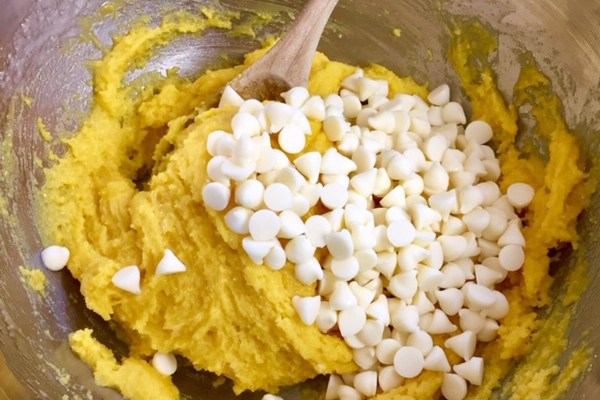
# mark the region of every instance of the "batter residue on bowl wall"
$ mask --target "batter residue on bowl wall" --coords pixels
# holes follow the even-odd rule
[[[74,351],[94,369],[98,384],[113,387],[130,399],[177,399],[178,390],[169,378],[161,375],[147,362],[155,351],[173,352],[188,358],[198,370],[208,370],[233,380],[235,392],[260,389],[271,391],[321,374],[352,372],[355,368],[350,350],[338,336],[321,334],[315,326],[305,326],[297,317],[290,300],[294,294],[312,295],[316,287],[299,284],[288,266],[278,273],[251,263],[240,248],[241,239],[226,228],[221,214],[204,209],[201,195],[206,179],[206,136],[215,129],[227,130],[232,114],[225,109],[211,109],[224,85],[264,53],[264,49],[248,54],[243,65],[208,72],[191,82],[172,74],[142,89],[123,84],[128,71],[145,63],[155,49],[182,33],[201,32],[207,27],[232,28],[231,18],[207,11],[203,17],[180,14],[165,17],[160,27],[139,26],[117,39],[102,59],[93,63],[94,106],[79,132],[65,143],[70,151],[47,171],[40,212],[48,240],[68,247],[72,254],[68,269],[80,282],[87,306],[105,319],[118,321],[128,335],[130,356],[120,361],[86,329],[72,334],[69,340]],[[515,399],[550,398],[560,393],[584,368],[588,357],[584,349],[574,354],[568,368],[562,371],[554,364],[566,345],[565,333],[571,314],[564,305],[544,321],[536,312],[551,303],[548,250],[563,242],[577,246],[576,220],[594,187],[584,171],[577,141],[559,116],[559,100],[550,92],[550,82],[530,64],[526,65],[515,89],[515,103],[507,105],[495,85],[493,74],[485,58],[476,69],[470,58],[495,50],[495,37],[476,25],[454,30],[449,56],[472,103],[474,118],[487,120],[494,128],[503,173],[502,188],[518,180],[536,187],[536,196],[526,215],[527,260],[522,271],[511,274],[504,287],[512,307],[509,315],[503,320],[498,339],[483,349],[486,366],[485,382],[470,393],[471,398],[487,399],[516,362],[530,354],[530,362],[521,365],[507,389]],[[517,107],[530,102],[538,122],[538,134],[547,141],[550,151],[548,161],[532,153],[525,160],[515,148]],[[339,91],[341,81],[357,68],[329,60],[324,54],[316,54],[309,88],[312,93],[324,95]],[[443,374],[427,372],[380,398],[434,398],[438,396]],[[138,296],[125,293],[111,284],[112,275],[125,265],[139,265],[145,290]],[[424,95],[425,89],[409,78],[400,78],[385,68],[375,65],[365,68],[366,76],[390,80],[391,96],[400,91]],[[165,248],[172,249],[188,267],[188,272],[157,279],[153,271]],[[308,149],[324,151],[331,145],[315,122]],[[545,333],[543,349],[532,346],[539,331]],[[473,33],[480,38],[477,49],[470,47]],[[550,379],[560,374],[559,385],[550,386]],[[582,287],[581,280],[572,280],[572,287]]]

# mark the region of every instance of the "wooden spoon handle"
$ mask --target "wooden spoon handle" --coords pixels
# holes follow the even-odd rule
[[[307,86],[313,58],[324,28],[333,10],[337,4],[339,0],[309,0],[293,25],[272,49],[231,83],[232,87],[238,91],[244,98],[252,97],[265,99],[293,87],[300,86]],[[264,85],[270,85],[271,89],[260,87]],[[260,92],[266,92],[262,97]]]
[[[293,86],[307,86],[311,66],[320,38],[330,16],[338,1],[339,0],[309,0],[301,14],[297,17],[297,21],[279,42],[275,46],[272,53],[264,58],[269,58],[272,74],[297,80],[288,82]]]

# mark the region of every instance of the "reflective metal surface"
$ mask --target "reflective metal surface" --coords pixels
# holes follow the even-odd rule
[[[63,395],[84,395],[89,392],[97,399],[120,399],[119,395],[110,390],[97,387],[88,368],[69,351],[66,340],[68,334],[77,328],[94,327],[104,342],[123,352],[124,348],[100,319],[85,308],[76,283],[66,272],[46,274],[49,286],[46,299],[31,293],[21,283],[17,267],[21,264],[40,269],[38,252],[42,242],[37,228],[34,207],[34,190],[42,183],[43,174],[34,159],[45,156],[44,143],[37,133],[36,118],[41,115],[52,132],[74,132],[88,107],[91,90],[85,60],[100,57],[100,50],[82,40],[72,40],[82,34],[79,16],[96,15],[93,31],[104,45],[110,44],[110,35],[141,15],[158,15],[165,5],[164,1],[123,1],[126,10],[118,20],[100,18],[95,11],[105,0],[3,0],[0,9],[0,157],[0,184],[5,204],[0,201],[0,211],[5,210],[0,223],[0,348],[22,388],[4,387],[9,398],[30,399],[59,398]],[[497,70],[501,86],[507,97],[518,72],[518,54],[526,49],[531,51],[542,69],[555,83],[556,90],[564,100],[564,110],[568,123],[582,132],[582,140],[592,159],[600,154],[596,133],[600,131],[600,0],[506,0],[405,1],[387,0],[341,0],[319,47],[332,58],[357,64],[378,63],[432,85],[448,81],[457,89],[457,80],[444,56],[444,19],[450,14],[474,16],[501,33]],[[146,68],[163,71],[177,64],[184,75],[193,75],[221,61],[221,54],[226,51],[231,61],[239,60],[246,51],[258,45],[260,41],[246,37],[232,37],[214,30],[200,38],[187,37],[162,50]],[[600,248],[596,239],[598,227],[593,224],[600,216],[600,197],[595,195],[591,206],[581,222],[582,242],[590,268],[591,286],[583,296],[571,328],[572,344],[577,345],[585,336],[597,354],[600,347],[600,278],[596,265]],[[232,398],[228,387],[212,388],[210,377],[184,369],[174,378],[187,398]],[[274,10],[282,12],[281,22],[266,28],[266,32],[279,32],[289,20],[288,11],[297,11],[303,1],[248,1],[222,0],[222,6],[239,10]],[[565,395],[567,399],[600,399],[600,361],[594,356],[589,373]],[[195,10],[202,4],[216,4],[212,1],[175,0],[168,7]],[[296,387],[282,394],[289,399],[300,397]],[[25,105],[20,96],[34,98],[32,106]],[[395,27],[403,30],[399,39],[390,33]]]

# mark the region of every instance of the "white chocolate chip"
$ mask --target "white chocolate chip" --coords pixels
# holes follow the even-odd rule
[[[440,192],[432,194],[428,199],[429,206],[440,214],[444,220],[447,220],[451,212],[457,211],[458,205],[458,200],[456,192],[453,188],[452,190],[445,192]]]
[[[354,350],[358,350],[365,349],[365,344],[358,339],[358,336],[354,335],[350,335],[343,338],[346,343],[347,346]],[[344,378],[344,382],[348,380]]]
[[[325,184],[321,193],[321,200],[324,205],[331,210],[343,207],[347,203],[348,199],[348,191],[344,186],[339,183],[334,183]]]
[[[354,386],[360,393],[368,398],[370,398],[376,395],[377,391],[378,376],[376,371],[365,371],[357,374],[354,379]]]
[[[278,396],[277,396],[270,394],[265,394],[262,398],[261,400],[284,400],[284,399]]]
[[[438,212],[424,204],[418,203],[414,208],[411,213],[414,225],[417,230],[421,230],[439,222],[442,220],[442,217],[439,212]],[[406,186],[404,189],[406,190]]]
[[[248,134],[244,133],[239,136],[238,140],[234,144],[232,159],[234,163],[240,166],[247,166],[252,165],[254,170],[257,160],[260,154],[260,149],[256,143],[251,138]]]
[[[137,295],[141,294],[140,283],[140,269],[136,266],[129,266],[122,268],[114,274],[111,280],[114,286],[118,287],[118,288]]]
[[[393,365],[391,365],[383,368],[379,371],[379,375],[378,380],[380,388],[385,392],[390,391],[402,385],[405,379],[397,373]]]
[[[444,260],[448,262],[456,260],[462,256],[467,247],[467,241],[463,236],[459,235],[442,235],[437,238],[437,242],[441,245],[443,252],[444,256]]]
[[[487,207],[491,206],[501,197],[501,193],[499,188],[496,182],[490,181],[486,181],[488,182],[483,182],[476,185],[482,193],[484,200],[481,206]]]
[[[331,308],[335,310],[346,310],[357,306],[357,300],[349,287],[347,282],[337,280],[335,284],[334,288],[330,296],[329,300]]]
[[[466,126],[465,131],[465,136],[468,141],[473,141],[481,145],[486,143],[491,140],[493,136],[493,132],[491,127],[486,121],[473,121]]]
[[[444,313],[450,316],[456,315],[461,309],[463,305],[464,301],[464,296],[461,290],[456,288],[450,288],[443,290],[437,290],[435,293],[437,299],[440,307]]]
[[[484,364],[482,357],[474,357],[469,360],[460,364],[454,365],[453,369],[456,373],[469,382],[474,385],[481,385],[483,380]]]
[[[294,160],[294,164],[299,171],[312,183],[316,183],[318,179],[321,167],[321,163],[322,157],[319,152],[313,151],[304,154]]]
[[[383,111],[368,118],[368,124],[372,129],[382,131],[388,134],[394,132],[396,124],[396,120],[392,112],[388,111]]]
[[[250,217],[249,224],[249,232],[253,239],[257,241],[268,241],[276,237],[281,227],[281,220],[277,214],[270,210],[259,210]]]
[[[308,91],[305,87],[300,86],[294,87],[287,91],[283,93],[281,93],[281,97],[284,99],[287,104],[293,107],[298,108],[302,107],[306,102],[309,99],[310,95]]]
[[[507,228],[498,240],[498,246],[516,245],[524,247],[525,245],[525,239],[519,227],[520,221],[518,218],[514,218],[509,221]]]
[[[223,163],[228,159],[223,156],[215,156],[207,163],[207,173],[209,177],[212,181],[217,181],[222,183],[227,186],[228,182],[228,177],[223,173],[222,168]]]
[[[463,108],[459,103],[455,102],[449,102],[443,106],[442,111],[442,117],[446,123],[450,123],[465,124],[466,122],[466,117]]]
[[[172,375],[176,372],[177,368],[177,361],[174,355],[170,353],[166,353],[156,352],[152,359],[152,365],[161,375],[168,376]]]
[[[301,108],[302,112],[309,118],[318,121],[323,121],[325,118],[325,105],[323,99],[319,96],[312,96],[305,102]]]
[[[529,185],[524,183],[514,183],[508,187],[507,192],[507,197],[510,204],[514,207],[518,209],[524,208],[530,204],[535,194],[534,188]]]
[[[235,191],[235,200],[236,204],[246,208],[256,210],[262,205],[263,201],[263,197],[265,189],[263,183],[255,179],[248,179],[238,185]]]
[[[243,102],[240,106],[238,112],[246,112],[256,116],[257,115],[264,109],[264,107],[263,103],[255,99],[248,99]]]
[[[452,287],[457,288],[463,286],[466,280],[466,277],[463,271],[459,266],[454,263],[447,263],[441,270],[444,276],[440,285],[441,288],[450,288]]]
[[[359,306],[365,309],[370,305],[376,295],[375,291],[368,287],[362,286],[358,281],[357,277],[354,277],[355,280],[349,283],[349,287],[356,298]]]
[[[465,293],[465,303],[472,309],[476,311],[480,310],[485,309],[492,306],[496,300],[492,290],[487,287],[473,283],[469,282],[463,286],[461,290]]]
[[[357,128],[359,127],[353,126],[348,133],[343,137],[341,141],[337,143],[338,150],[344,155],[348,157],[355,151],[357,150],[360,145],[360,128],[358,133],[354,130],[352,128]]]
[[[441,391],[444,397],[448,400],[462,400],[466,397],[467,393],[467,384],[465,380],[460,375],[454,374],[446,373],[441,387]]]
[[[298,280],[302,283],[306,285],[310,285],[318,280],[322,280],[324,277],[324,273],[322,269],[320,264],[316,258],[311,255],[304,260],[295,264],[295,275]]]
[[[284,267],[287,260],[285,252],[281,245],[275,244],[267,254],[264,258],[264,264],[272,270],[279,270]]]
[[[501,282],[504,278],[503,274],[493,269],[481,264],[479,264],[474,266],[476,279],[476,283],[483,286],[490,287],[497,283]]]
[[[427,113],[428,120],[431,126],[434,127],[439,127],[444,125],[444,122],[442,116],[442,108],[439,106],[434,106],[430,107]]]
[[[322,333],[326,333],[334,327],[337,323],[337,317],[338,313],[332,309],[329,303],[325,301],[321,301],[320,307],[315,323]]]
[[[359,264],[360,271],[363,272],[368,271],[372,269],[377,265],[378,261],[378,256],[376,252],[371,248],[367,248],[362,250],[356,251],[354,254]]]
[[[427,97],[428,101],[432,104],[438,106],[442,106],[448,103],[450,98],[450,87],[446,84],[442,84],[431,91]]]
[[[329,149],[322,157],[321,167],[320,171],[322,174],[335,175],[347,175],[354,171],[356,171],[357,167],[353,161],[339,153],[336,149]]]
[[[380,294],[377,299],[369,305],[366,309],[366,314],[370,317],[381,321],[385,326],[389,325],[390,319],[390,314],[388,308],[388,303],[386,295]]]
[[[417,281],[421,290],[427,292],[431,292],[437,289],[443,279],[443,275],[440,271],[435,268],[423,265],[420,265],[418,268]]]
[[[67,264],[70,257],[70,251],[66,247],[54,245],[51,245],[42,250],[41,255],[41,259],[44,267],[52,271],[58,271],[64,268]]]
[[[398,154],[393,157],[387,165],[386,170],[390,178],[396,180],[406,180],[414,174],[415,170],[411,161],[409,158],[402,154]]]
[[[220,100],[218,107],[220,108],[228,106],[239,108],[244,102],[243,98],[230,86],[228,84],[224,89],[223,93]]]
[[[355,345],[359,343],[359,340],[355,343],[352,341],[359,338],[356,336],[349,336],[343,339],[352,350],[352,357],[355,364],[359,366],[363,370],[367,370],[373,367],[377,361],[373,347],[367,347],[361,343],[363,347],[357,348]],[[356,374],[352,381],[352,386],[356,386],[356,379],[359,374]],[[377,385],[377,380],[375,382]]]
[[[465,331],[461,333],[448,339],[444,342],[444,346],[454,351],[454,352],[465,360],[470,360],[474,353],[477,341],[475,332],[470,331]]]
[[[502,213],[508,219],[512,219],[517,217],[514,207],[510,203],[507,196],[503,195],[496,199],[492,206],[496,210]]]
[[[332,259],[331,262],[330,268],[334,276],[338,279],[345,281],[349,281],[357,275],[359,271],[359,265],[357,259],[354,257],[350,257],[345,259]]]
[[[371,347],[375,346],[382,341],[383,337],[384,329],[385,328],[382,322],[378,320],[367,320],[363,328],[357,334],[358,339],[367,346]]]
[[[204,186],[202,194],[204,201],[207,206],[212,209],[216,211],[221,211],[225,209],[228,205],[231,193],[229,188],[221,183],[217,182],[211,182]]]
[[[377,171],[373,193],[373,195],[380,198],[386,195],[390,190],[392,186],[392,182],[384,168],[378,168]]]
[[[284,103],[272,101],[266,103],[264,107],[264,111],[267,123],[267,130],[271,133],[276,133],[281,131],[285,125],[289,123],[294,113],[294,109],[290,106]]]
[[[351,187],[363,197],[371,196],[375,188],[376,179],[377,175],[377,169],[373,168],[367,171],[355,174],[350,180]]]
[[[450,333],[456,331],[457,327],[450,321],[448,317],[443,311],[437,309],[433,312],[430,323],[426,327],[422,327],[422,329],[433,335],[433,334],[437,334]]]
[[[477,334],[477,339],[478,341],[486,343],[494,340],[497,335],[497,331],[499,327],[498,323],[492,319],[486,319],[485,323],[483,327]]]
[[[508,301],[504,295],[504,294],[496,290],[492,292],[495,298],[493,305],[484,309],[484,313],[489,317],[496,320],[500,320],[504,318],[508,314],[509,310],[509,305]]]
[[[312,325],[315,321],[317,317],[320,308],[321,296],[307,297],[294,296],[292,300],[293,300],[293,304],[300,318],[304,324],[308,325]]]
[[[363,398],[360,392],[351,386],[343,385],[338,388],[338,389],[337,393],[340,399],[349,400],[362,400]]]
[[[381,341],[376,347],[376,357],[382,364],[389,365],[393,364],[394,357],[397,352],[402,346],[402,344],[396,340],[391,338],[386,338]]]
[[[343,228],[344,214],[344,209],[338,208],[322,215],[330,223],[332,231],[339,231]]]
[[[451,371],[450,365],[448,361],[445,353],[443,349],[438,346],[434,346],[426,357],[424,364],[424,369],[432,371],[442,372],[446,372],[446,373]]]
[[[178,273],[186,271],[186,267],[180,259],[176,257],[174,253],[169,249],[165,249],[164,254],[162,258],[159,262],[156,268],[155,275],[164,275]]]
[[[471,332],[479,333],[484,327],[486,320],[479,312],[476,312],[466,308],[462,308],[458,313],[460,318],[459,323],[461,330],[466,331],[473,331]]]
[[[297,154],[301,152],[304,148],[306,144],[306,137],[302,128],[297,125],[293,124],[286,124],[278,135],[278,142],[281,149],[285,152],[289,154]]]
[[[503,212],[498,209],[494,207],[490,207],[486,208],[490,215],[490,222],[487,228],[483,231],[482,236],[485,239],[491,241],[497,241],[502,234],[506,229],[508,225],[507,218]]]
[[[414,347],[420,350],[423,356],[427,356],[433,347],[433,340],[431,336],[426,332],[421,330],[417,330],[409,335],[405,345]]]
[[[290,210],[284,210],[279,216],[281,220],[281,228],[277,236],[284,239],[292,239],[298,236],[306,233],[306,227],[304,223],[300,217],[294,212]]]
[[[346,96],[342,96],[343,104],[344,116],[347,118],[356,118],[362,107],[360,100],[357,95],[348,95]]]
[[[293,197],[292,205],[292,209],[291,210],[299,216],[303,216],[307,214],[310,210],[310,205],[309,200],[305,197],[299,194],[295,194]]]
[[[295,263],[299,264],[309,260],[315,253],[316,247],[311,244],[308,238],[304,235],[299,235],[288,242],[285,246],[285,250],[287,259]]]
[[[484,230],[489,226],[491,219],[489,212],[484,209],[478,207],[463,216],[463,221],[469,230],[479,237],[482,235]]]
[[[444,168],[438,161],[434,161],[429,169],[425,173],[423,176],[424,188],[425,192],[429,194],[444,192],[448,189],[449,183],[449,177],[448,173]]]
[[[357,166],[357,172],[363,172],[371,169],[375,167],[377,156],[376,158],[376,154],[363,146],[359,146],[356,150],[352,155],[352,160]]]
[[[249,237],[245,237],[242,241],[242,247],[246,253],[255,264],[262,265],[264,259],[268,254],[274,246],[273,241],[260,241],[254,240]]]
[[[261,128],[258,119],[252,114],[248,112],[240,111],[232,118],[231,125],[234,138],[238,139],[244,135],[248,135],[246,136],[249,137],[255,136],[260,134]]]
[[[405,378],[413,378],[417,376],[422,372],[424,365],[424,357],[420,350],[414,347],[408,346],[404,346],[397,351],[394,357],[394,368],[399,375]]]
[[[332,228],[330,223],[325,217],[318,215],[314,215],[307,219],[305,224],[306,232],[306,236],[309,240],[312,245],[318,248],[323,248],[326,244],[326,235],[332,232]]]
[[[460,188],[458,192],[459,196],[460,209],[460,213],[467,214],[482,204],[484,199],[483,195],[479,189],[475,186],[468,185]]]
[[[338,326],[340,330],[342,337],[345,337],[355,335],[361,331],[365,325],[366,321],[366,315],[364,310],[361,307],[355,306],[340,311],[338,318]]]
[[[293,198],[292,194],[289,188],[285,185],[281,183],[273,183],[266,188],[264,192],[264,202],[267,207],[272,210],[276,212],[286,210],[292,208],[292,204]]]
[[[328,384],[326,390],[325,396],[325,400],[335,400],[339,399],[338,390],[343,384],[343,381],[338,375],[332,374],[329,377]]]
[[[424,153],[430,161],[441,162],[449,146],[448,140],[443,134],[437,134],[432,136],[425,142],[424,147]]]
[[[331,232],[325,235],[325,239],[328,250],[333,257],[333,258],[343,260],[348,258],[353,255],[354,250],[354,246],[350,232],[345,229],[339,232]]]
[[[335,115],[336,116],[328,116],[323,122],[323,131],[326,135],[329,140],[333,142],[340,141],[349,130],[350,128],[349,124],[345,121],[343,117]]]
[[[520,269],[523,265],[525,258],[523,247],[516,245],[508,245],[501,248],[498,257],[500,264],[505,270],[510,271],[516,271]]]
[[[404,332],[415,332],[419,330],[419,320],[420,318],[417,307],[413,305],[409,305],[401,304],[393,313],[391,316],[391,323],[394,328],[399,331]]]
[[[215,131],[208,135],[207,144],[207,150],[211,156],[215,156],[220,155],[220,156],[229,157],[232,155],[235,142],[233,135],[223,131]]]
[[[431,301],[423,291],[418,291],[413,300],[413,304],[417,309],[420,316],[426,313],[433,312],[435,309],[435,307]]]

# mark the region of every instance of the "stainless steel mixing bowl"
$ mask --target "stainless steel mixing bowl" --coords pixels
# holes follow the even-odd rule
[[[124,348],[104,322],[85,308],[76,283],[67,272],[46,274],[49,286],[45,299],[33,294],[21,284],[17,265],[40,267],[38,252],[42,244],[33,211],[34,191],[43,181],[43,174],[34,157],[44,157],[43,143],[36,131],[36,118],[41,115],[52,132],[74,132],[89,106],[91,90],[85,60],[100,57],[100,51],[84,40],[76,40],[82,32],[81,16],[96,15],[93,31],[105,46],[111,42],[110,36],[140,15],[159,15],[166,3],[160,0],[119,0],[125,11],[119,19],[100,18],[97,9],[105,0],[2,0],[0,7],[0,110],[2,142],[0,150],[0,186],[6,203],[0,224],[0,348],[16,379],[5,375],[2,381],[20,382],[21,387],[8,392],[8,398],[52,399],[89,393],[96,399],[119,399],[118,393],[94,385],[90,370],[70,352],[66,343],[67,334],[78,328],[93,327],[105,342],[122,353]],[[582,133],[582,140],[592,161],[600,155],[596,132],[600,132],[600,0],[456,0],[440,2],[436,0],[341,0],[319,47],[332,58],[356,64],[380,63],[399,73],[413,75],[418,81],[436,84],[446,81],[458,89],[458,81],[445,57],[445,20],[452,14],[475,17],[500,33],[500,47],[496,64],[500,86],[508,98],[519,68],[517,55],[524,50],[531,51],[543,71],[554,81],[556,90],[564,100],[564,111],[567,122]],[[228,36],[216,30],[201,37],[184,37],[161,51],[145,68],[162,71],[178,65],[182,73],[191,76],[214,64],[222,62],[221,53],[227,53],[232,61],[239,60],[244,52],[259,45],[258,39]],[[580,224],[584,254],[589,264],[590,286],[581,299],[570,330],[571,348],[588,341],[595,355],[600,351],[600,308],[597,304],[600,291],[600,276],[596,267],[600,248],[596,242],[598,228],[594,224],[600,217],[600,197],[595,195]],[[210,376],[184,368],[174,377],[186,398],[232,398],[229,387],[212,388]],[[282,21],[266,28],[262,34],[279,32],[289,20],[288,11],[296,11],[304,4],[301,0],[263,1],[221,0],[221,6],[241,11],[269,9],[281,12]],[[600,399],[600,361],[594,356],[587,374],[564,396],[569,399]],[[215,4],[214,0],[171,0],[167,7],[195,10],[202,4]],[[36,99],[30,107],[11,99],[22,95]],[[285,398],[299,398],[298,388],[284,391]],[[391,35],[393,28],[401,28],[401,37]],[[259,397],[248,393],[247,398]]]

